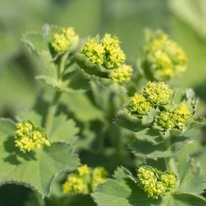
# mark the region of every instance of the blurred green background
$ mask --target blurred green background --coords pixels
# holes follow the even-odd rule
[[[182,86],[195,88],[198,95],[205,99],[206,60],[205,56],[206,46],[206,27],[205,23],[206,17],[206,2],[203,0],[173,0],[169,1],[161,0],[65,0],[1,0],[0,5],[0,92],[1,96],[0,107],[0,116],[12,116],[18,111],[31,105],[35,97],[34,93],[39,88],[33,77],[41,68],[36,59],[29,54],[20,41],[22,34],[28,31],[36,31],[41,32],[42,27],[45,23],[52,24],[57,24],[61,26],[73,26],[77,32],[82,37],[99,34],[102,35],[107,32],[117,35],[120,39],[122,43],[122,47],[126,53],[128,62],[134,65],[144,37],[144,29],[147,28],[155,29],[160,28],[166,32],[183,47],[189,56],[188,70],[181,81]]]
[[[169,34],[173,39],[177,41],[186,52],[188,56],[189,61],[188,65],[189,69],[178,84],[184,87],[193,87],[198,95],[202,100],[206,100],[206,23],[206,0],[139,0],[34,0],[0,0],[0,98],[0,116],[7,117],[12,117],[19,111],[31,106],[35,98],[35,94],[39,87],[38,83],[34,79],[34,75],[41,71],[41,66],[35,58],[29,54],[20,41],[22,34],[28,31],[34,31],[41,32],[42,27],[45,23],[52,24],[56,24],[60,26],[73,26],[78,34],[82,37],[99,34],[102,35],[106,32],[117,35],[120,39],[122,43],[122,47],[126,54],[128,63],[134,65],[136,64],[136,59],[140,50],[144,35],[144,28],[156,29],[160,28]],[[12,198],[7,198],[6,191],[18,191],[18,187],[10,186],[0,187],[0,198],[1,204],[9,206],[9,200],[13,202]],[[15,195],[15,205],[22,205],[23,195]]]

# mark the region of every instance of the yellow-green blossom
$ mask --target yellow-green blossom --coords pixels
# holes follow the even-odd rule
[[[23,152],[30,151],[37,148],[41,148],[44,146],[49,146],[51,145],[48,139],[46,134],[42,128],[35,127],[31,122],[27,121],[28,122],[20,122],[16,124],[17,130],[16,128],[15,135],[16,135],[15,146],[19,147],[19,149]]]
[[[187,69],[186,62],[187,64],[187,57],[185,53],[179,45],[175,42],[169,39],[168,36],[164,33],[159,31],[153,33],[151,32],[145,43],[143,47],[144,49],[145,55],[146,67],[145,69],[150,72],[150,75],[152,75],[154,79],[159,80],[164,80],[172,78],[177,76],[183,72]]]
[[[102,167],[97,167],[93,169],[87,166],[87,165],[83,165],[79,167],[78,167],[76,171],[73,173],[68,175],[68,177],[66,181],[62,186],[62,189],[64,193],[74,193],[72,194],[88,193],[93,192],[93,190],[96,186],[104,181],[105,181],[108,176],[108,174],[107,170]]]
[[[71,27],[67,27],[69,28],[62,28],[60,32],[61,33],[54,33],[53,36],[54,41],[51,44],[55,51],[58,52],[63,52],[69,49],[69,48],[71,49],[75,47],[79,41],[79,36],[75,34],[75,32],[73,28]]]
[[[153,104],[158,105],[163,105],[168,104],[171,97],[173,93],[174,92],[170,89],[168,87],[164,82],[157,82],[159,83],[152,82],[148,82],[144,88],[143,89],[143,93],[147,99],[153,103]]]
[[[173,174],[175,173],[170,172],[166,172],[166,173],[161,174],[161,180],[164,184],[164,186],[165,184],[167,188],[172,188],[170,189],[174,188],[177,182],[177,175]]]
[[[120,66],[125,60],[125,58],[126,58],[124,53],[120,47],[120,42],[118,38],[118,37],[115,36],[113,37],[109,34],[106,33],[103,38],[102,37],[101,43],[105,51],[105,55],[104,60],[105,65],[109,68],[115,68]]]
[[[148,197],[150,197],[154,199],[158,199],[158,197],[163,195],[165,193],[166,189],[166,188],[162,182],[158,181],[157,175],[152,168],[148,167],[140,167],[138,170],[138,175],[137,173],[138,178],[140,181],[144,191],[147,193]]]
[[[173,128],[182,129],[186,122],[191,116],[191,114],[187,105],[185,104],[187,103],[184,103],[168,111],[164,111],[159,114],[156,119],[157,124],[165,128],[166,129]]]
[[[101,64],[99,65],[103,64],[105,51],[104,52],[104,48],[101,43],[97,43],[99,42],[94,38],[89,39],[84,45],[83,45],[81,49],[81,53],[85,55],[89,60],[91,62],[94,64]]]
[[[79,175],[82,176],[86,174],[89,174],[90,170],[89,168],[86,164],[84,165],[83,165],[77,168],[78,172]]]
[[[145,166],[143,166],[138,169],[138,171],[137,176],[141,184],[142,188],[147,194],[147,196],[153,198],[153,199],[157,199],[171,189],[175,187],[177,181],[177,177],[174,173],[170,172],[162,173],[151,167]]]
[[[63,187],[63,192],[66,193],[74,193],[72,194],[86,193],[87,191],[87,186],[81,177],[75,174],[70,174],[72,175],[69,175],[66,182],[64,183],[62,187]]]
[[[143,115],[147,113],[152,107],[152,104],[148,101],[147,101],[143,95],[139,94],[136,93],[132,98],[131,96],[129,103],[129,107],[130,111],[138,114]]]
[[[123,65],[118,68],[111,71],[110,75],[109,75],[111,80],[114,82],[120,83],[125,82],[126,82],[130,81],[132,74],[133,70],[132,67],[125,64]]]
[[[177,127],[182,128],[184,125],[187,119],[188,120],[191,116],[191,114],[188,107],[186,103],[183,104],[178,106],[174,109],[173,116],[174,121]]]
[[[104,169],[106,168],[101,167],[97,167],[93,169],[92,174],[92,188],[94,189],[96,186],[105,181],[108,176],[108,172]]]

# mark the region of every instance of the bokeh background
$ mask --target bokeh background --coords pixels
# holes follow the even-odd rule
[[[194,88],[202,103],[203,110],[205,110],[206,92],[206,0],[110,0],[17,0],[0,0],[0,117],[13,117],[18,111],[30,107],[34,101],[36,92],[39,88],[38,84],[34,79],[34,75],[40,71],[41,67],[35,58],[31,56],[23,45],[21,41],[22,34],[28,31],[34,31],[41,32],[42,27],[45,23],[52,24],[56,24],[60,26],[73,26],[78,34],[82,37],[90,36],[98,34],[102,35],[106,32],[117,35],[120,39],[122,43],[121,45],[127,56],[128,63],[135,65],[136,61],[144,36],[144,29],[148,28],[153,29],[161,29],[168,33],[173,39],[177,41],[186,52],[189,60],[188,65],[188,70],[184,75],[180,82],[181,86]],[[0,204],[3,206],[13,206],[24,205],[28,190],[18,186],[10,185],[0,186]]]

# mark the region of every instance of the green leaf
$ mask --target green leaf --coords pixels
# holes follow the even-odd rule
[[[116,174],[119,177],[116,179],[109,179],[102,184],[98,186],[97,187],[92,195],[95,201],[100,206],[137,206],[135,205],[148,206],[161,205],[159,200],[155,200],[147,197],[146,193],[138,187],[136,183],[121,169],[119,168]]]
[[[192,162],[192,158],[191,160],[185,153],[183,153],[180,152],[176,154],[177,162],[176,164],[177,166],[178,175],[179,179],[179,183],[178,192],[182,193],[186,193],[197,194],[197,195],[201,194],[206,187],[206,181],[205,183],[206,177],[205,179],[205,174],[202,173],[200,165],[197,163]]]
[[[70,95],[64,95],[62,96],[62,100],[68,104],[69,101],[69,108],[74,114],[75,118],[76,118],[81,121],[88,121],[96,119],[102,119],[104,114],[103,113],[102,111],[92,104],[92,103],[85,93],[74,93]]]
[[[13,133],[15,129],[15,125],[12,121],[1,119],[0,130],[0,152],[1,156],[0,161],[0,167],[2,168],[0,174],[0,183],[2,184],[10,182],[18,183],[26,185],[38,191],[43,197],[49,195],[50,191],[50,187],[54,179],[60,172],[65,171],[70,171],[76,169],[79,164],[79,161],[77,157],[73,152],[71,145],[63,143],[54,143],[49,147],[45,147],[42,149],[37,149],[31,152],[23,153],[15,146],[15,139]]]
[[[150,143],[145,141],[141,141],[135,140],[129,147],[131,150],[135,155],[136,156],[143,157],[151,159],[155,159],[169,157],[173,155],[172,151],[166,151],[164,148],[163,144],[154,145]]]
[[[163,142],[163,137],[162,139],[158,131],[151,128],[146,128],[144,129],[134,133],[135,136],[138,140],[143,141],[147,141],[155,145],[160,143]]]
[[[84,75],[77,70],[73,72],[68,74],[67,73],[66,80],[64,81],[60,81],[56,78],[50,77],[51,76],[40,75],[36,76],[36,79],[41,81],[52,87],[64,92],[69,93],[80,92],[84,92],[90,88],[89,81],[83,76]]]
[[[144,115],[142,119],[142,124],[147,125],[147,124],[151,124],[154,120],[155,117],[159,111],[160,110],[156,109],[153,108],[151,109],[150,110],[147,114],[148,115]]]
[[[180,205],[189,206],[187,205],[192,206],[196,205],[199,206],[205,206],[206,204],[206,199],[200,196],[192,194],[182,193],[175,193],[174,196],[174,198],[180,201],[181,202],[183,203],[179,204],[178,205],[182,206]]]
[[[43,75],[39,75],[34,78],[37,80],[39,80],[54,88],[59,89],[60,89],[59,86],[57,79],[55,79],[55,78]]]
[[[205,206],[206,204],[206,200],[203,198],[199,196],[192,194],[176,193],[172,193],[174,194],[167,194],[162,197],[162,201],[160,205],[169,206]]]
[[[65,115],[62,114],[57,117],[55,117],[53,121],[52,128],[50,135],[48,135],[51,142],[64,142],[69,143],[73,145],[74,142],[77,138],[76,134],[80,131],[79,130],[75,125],[75,122],[72,120],[67,118]]]
[[[145,128],[142,124],[141,120],[136,117],[129,112],[128,110],[124,109],[120,110],[119,110],[116,117],[115,122],[119,125],[123,127],[132,131],[136,132],[142,129],[146,129]]]
[[[116,83],[112,81],[108,78],[108,73],[111,72],[102,66],[97,65],[93,64],[86,59],[83,54],[78,54],[77,57],[77,61],[76,59],[77,65],[78,65],[80,70],[88,79],[93,81],[103,87],[112,91],[122,93],[126,93],[127,91],[125,87],[120,84]]]
[[[34,32],[29,32],[25,34],[24,33],[22,40],[22,41],[29,50],[33,53],[37,55],[38,55],[44,50],[46,50],[46,46],[43,36],[41,34]]]

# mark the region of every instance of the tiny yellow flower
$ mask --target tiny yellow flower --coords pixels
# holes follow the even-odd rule
[[[93,169],[92,174],[92,188],[94,189],[96,186],[105,181],[108,176],[108,172],[104,169],[106,168],[101,167],[97,167]]]
[[[34,126],[31,122],[27,121],[28,122],[20,122],[16,124],[17,130],[14,132],[16,136],[15,145],[17,147],[23,152],[29,151],[33,150],[37,148],[41,148],[44,146],[50,146],[51,144],[47,138],[47,136],[45,132],[44,132],[42,128],[40,129]]]
[[[182,48],[175,42],[169,39],[167,35],[162,32],[159,31],[155,32],[150,32],[149,39],[148,37],[143,47],[144,49],[145,60],[146,64],[145,64],[147,68],[146,68],[153,77],[153,79],[158,80],[167,80],[169,79],[177,76],[183,72],[187,69],[186,62],[187,64],[187,57]]]
[[[175,187],[177,181],[177,177],[174,173],[170,172],[162,173],[151,167],[147,166],[143,166],[138,169],[138,171],[137,176],[141,184],[142,188],[147,194],[147,196],[153,198],[153,199],[157,199],[167,192],[168,191]]]
[[[166,129],[173,128],[182,129],[186,122],[191,116],[191,114],[188,107],[184,102],[183,104],[179,105],[172,109],[168,111],[164,111],[159,114],[156,119],[157,124],[165,128]]]
[[[54,33],[53,36],[54,41],[51,44],[55,51],[58,52],[63,52],[69,49],[73,49],[78,44],[79,40],[79,36],[75,34],[74,28],[70,27],[66,28],[62,28],[60,32],[61,33]]]
[[[175,187],[176,184],[178,179],[177,177],[178,176],[171,172],[165,172],[167,173],[163,173],[161,176],[161,181],[165,184],[167,188],[171,188],[171,189]]]
[[[110,78],[113,82],[122,83],[122,82],[126,82],[130,81],[132,74],[133,70],[132,67],[124,64],[125,65],[123,65],[116,69],[112,70],[110,74]]]
[[[148,82],[144,88],[143,89],[143,93],[147,99],[153,103],[153,104],[158,105],[163,105],[168,104],[171,97],[173,93],[173,91],[163,82],[157,82],[159,83],[152,82]]]
[[[78,172],[79,175],[82,176],[85,174],[89,174],[90,170],[88,166],[86,165],[87,164],[83,165],[77,168]]]
[[[116,68],[118,67],[125,61],[126,57],[124,53],[120,47],[120,42],[118,38],[118,37],[115,36],[113,37],[109,34],[106,33],[103,38],[102,37],[101,43],[105,51],[105,55],[104,60],[105,65],[109,68]]]
[[[81,53],[85,55],[84,56],[88,58],[90,62],[92,62],[94,64],[99,64],[99,65],[103,64],[104,58],[104,54],[105,52],[103,47],[101,43],[97,43],[99,42],[94,38],[89,39],[84,45],[83,45],[81,49]]]
[[[143,95],[139,94],[136,93],[133,97],[130,98],[129,104],[129,108],[131,112],[136,113],[142,115],[146,114],[152,107],[152,104],[148,101],[147,101]]]
[[[87,186],[83,180],[79,176],[75,174],[72,174],[68,176],[67,181],[63,184],[62,188],[64,193],[71,193],[75,194],[86,193],[87,191]]]

